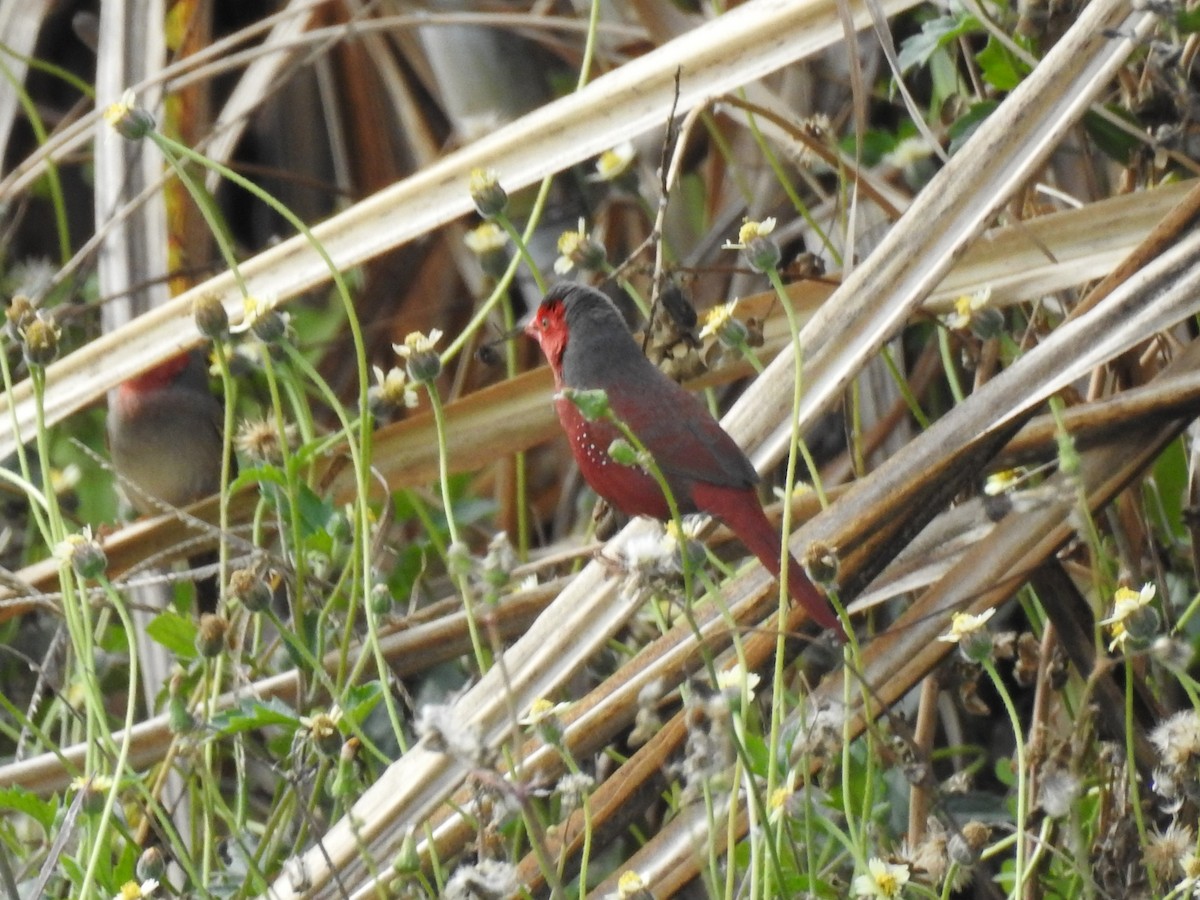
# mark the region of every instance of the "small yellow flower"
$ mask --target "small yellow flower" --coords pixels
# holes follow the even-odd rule
[[[1027,474],[1023,468],[1013,468],[994,473],[988,476],[984,486],[984,493],[988,496],[997,496],[1011,490],[1021,483]]]
[[[579,230],[562,232],[557,242],[557,248],[560,254],[554,265],[555,272],[559,274],[567,274],[574,266],[573,258],[586,237],[584,224],[581,220]]]
[[[897,898],[901,897],[911,875],[907,865],[891,864],[881,859],[873,857],[868,862],[868,873],[855,878],[852,887],[855,895],[860,897]]]
[[[28,296],[21,294],[14,295],[5,311],[6,327],[11,337],[17,340],[23,340],[25,328],[36,318],[37,310],[32,301]]]
[[[731,322],[736,321],[734,314],[739,302],[738,299],[713,307],[706,312],[704,318],[704,323],[698,336],[702,340],[710,336],[719,336],[727,329]]]
[[[740,228],[737,243],[726,242],[721,249],[743,251],[746,261],[754,271],[764,273],[776,268],[781,260],[781,251],[777,242],[768,236],[775,230],[776,220],[772,217],[759,221],[746,219]]]
[[[145,110],[136,106],[135,95],[131,89],[126,89],[120,100],[107,106],[103,113],[103,117],[108,125],[124,138],[135,141],[145,137],[154,127],[153,117]]]
[[[1191,854],[1184,860],[1182,865],[1187,879],[1193,883],[1200,881],[1200,858],[1193,854]]]
[[[286,313],[276,309],[276,298],[266,296],[246,296],[243,300],[243,320],[240,325],[230,329],[231,333],[243,333],[249,330],[262,341],[269,343],[277,341],[285,335],[287,331],[289,318]]]
[[[955,613],[952,618],[950,631],[943,635],[939,636],[938,640],[950,643],[960,643],[965,639],[982,631],[987,622],[995,614],[995,609],[991,608],[978,615],[959,612]]]
[[[773,791],[769,798],[768,803],[769,814],[773,815],[777,813],[785,807],[787,802],[793,795],[795,791],[785,786],[777,788]]]
[[[618,882],[618,897],[622,900],[630,900],[650,896],[647,884],[640,874],[632,870],[627,870],[620,875]]]
[[[1152,602],[1156,595],[1156,586],[1152,583],[1146,583],[1140,590],[1136,591],[1124,586],[1118,588],[1114,593],[1114,606],[1113,613],[1109,618],[1102,620],[1101,624],[1112,624],[1125,619],[1138,610]]]
[[[535,726],[553,717],[559,716],[569,708],[570,704],[564,702],[556,704],[544,697],[539,697],[531,705],[526,715],[518,721],[521,725]]]
[[[753,701],[755,694],[755,690],[761,681],[760,676],[756,673],[747,671],[740,664],[731,668],[723,670],[717,673],[717,689],[723,693],[730,692],[740,697],[741,693],[745,690],[748,701]]]
[[[442,330],[434,328],[427,335],[421,332],[411,332],[405,338],[403,343],[393,345],[393,349],[401,357],[406,359],[418,354],[432,351],[443,335]]]
[[[784,784],[776,788],[768,798],[768,819],[773,822],[777,821],[785,815],[788,804],[795,793],[796,769],[791,769]]]
[[[757,238],[765,237],[773,232],[776,226],[776,219],[772,216],[761,221],[745,220],[739,230],[739,244],[744,246]]]
[[[399,356],[405,359],[408,377],[414,382],[427,384],[435,380],[441,372],[442,362],[434,348],[443,335],[441,329],[432,329],[428,335],[421,332],[409,333],[402,344],[394,344],[394,350]]]
[[[95,578],[104,572],[107,563],[105,554],[99,543],[93,536],[91,526],[85,526],[82,532],[68,535],[54,547],[53,555],[61,563],[68,564],[80,576],[86,578]]]
[[[126,116],[130,114],[136,105],[134,92],[130,89],[125,89],[119,101],[110,104],[104,109],[103,116],[106,122],[114,128]]]
[[[113,788],[114,784],[112,777],[105,775],[91,776],[78,776],[71,783],[72,792],[77,795],[80,808],[86,815],[96,815],[104,808],[107,796]]]
[[[602,245],[593,237],[587,233],[585,220],[579,219],[578,230],[562,232],[556,245],[560,255],[555,261],[554,270],[557,274],[567,274],[576,266],[586,271],[602,269],[607,261],[606,254]]]
[[[72,791],[79,791],[88,790],[106,794],[112,787],[114,782],[112,777],[107,775],[101,775],[89,776],[81,775],[75,777],[72,781],[70,786]]]
[[[150,896],[156,891],[159,885],[158,881],[152,878],[140,883],[133,881],[129,881],[123,884],[119,892],[114,896],[114,900],[141,900]]]
[[[386,406],[392,408],[404,407],[411,408],[418,406],[418,396],[409,383],[407,374],[405,370],[394,366],[386,372],[379,366],[374,366],[373,370],[376,380],[376,391],[381,402]]]
[[[319,712],[310,717],[301,717],[300,721],[302,726],[308,731],[308,736],[316,748],[326,756],[332,756],[339,750],[343,742],[339,726],[343,713],[339,706],[335,705],[329,712]]]
[[[92,541],[91,526],[85,526],[82,532],[68,535],[54,547],[52,556],[61,563],[70,563],[75,553],[80,546]]]
[[[499,182],[498,173],[493,169],[474,168],[471,172],[469,178],[468,189],[478,213],[487,220],[503,213],[507,203],[507,194]]]
[[[56,495],[62,495],[74,489],[82,479],[82,471],[78,465],[72,463],[60,468],[56,467],[51,470],[51,487]]]
[[[628,170],[636,156],[636,152],[631,142],[627,141],[617,146],[605,151],[601,154],[596,163],[596,171],[591,180],[604,181],[613,181],[622,175]]]
[[[503,250],[508,240],[508,235],[502,228],[491,221],[486,221],[464,234],[464,242],[469,249],[478,256],[483,256]]]
[[[1100,625],[1107,626],[1112,637],[1109,646],[1110,653],[1123,648],[1130,638],[1136,634],[1144,636],[1155,629],[1158,623],[1157,616],[1144,616],[1143,612],[1155,598],[1156,586],[1152,583],[1146,583],[1138,592],[1126,587],[1119,587],[1114,594],[1113,615],[1101,621]]]
[[[695,519],[689,520],[685,519],[677,523],[673,518],[664,525],[664,539],[672,546],[664,549],[673,549],[685,541],[696,540],[699,532],[700,526]]]
[[[248,295],[243,298],[243,320],[246,327],[250,327],[257,321],[274,311],[274,304],[270,298],[257,295]]]
[[[943,320],[949,329],[956,330],[962,330],[968,328],[979,311],[986,308],[990,300],[991,294],[991,287],[985,287],[973,293],[957,297],[954,302],[954,312],[945,316]]]

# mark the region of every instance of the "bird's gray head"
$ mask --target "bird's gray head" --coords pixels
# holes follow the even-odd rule
[[[606,295],[588,286],[576,283],[560,283],[550,289],[541,307],[560,302],[567,339],[562,359],[563,382],[568,386],[584,388],[602,386],[614,374],[648,364],[616,306]]]

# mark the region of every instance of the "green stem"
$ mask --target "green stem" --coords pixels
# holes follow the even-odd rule
[[[439,479],[443,505],[452,548],[462,548],[455,519],[449,481],[448,449],[446,435],[445,416],[439,392],[435,383],[429,380],[424,385],[430,398],[434,417],[438,446]],[[469,634],[476,660],[482,673],[490,667],[490,654],[486,651],[480,635],[473,595],[468,577],[456,571],[453,575],[463,599]]]
[[[509,236],[517,250],[520,257],[526,264],[541,294],[546,294],[547,287],[539,267],[529,251],[527,243],[507,215],[502,213],[495,217],[495,220]]]
[[[1020,718],[1010,695],[991,658],[983,660],[982,665],[992,682],[1006,710],[1014,736],[1017,780],[1017,802],[1015,828],[1015,847],[1014,880],[1011,896],[1020,898],[1026,874],[1025,859],[1025,827],[1027,816],[1027,799],[1025,742]]]

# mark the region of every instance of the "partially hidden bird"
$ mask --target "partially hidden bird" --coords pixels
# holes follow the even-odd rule
[[[552,286],[523,330],[539,344],[553,372],[556,387],[555,408],[582,475],[598,495],[629,516],[643,515],[663,521],[670,518],[669,504],[656,479],[644,468],[617,463],[608,453],[610,445],[623,434],[612,421],[602,418],[590,422],[562,389],[604,390],[612,412],[650,452],[682,514],[706,512],[728,526],[778,580],[780,573],[780,536],[766,517],[755,489],[759,476],[741,449],[698,399],[663,373],[644,356],[611,299],[593,288],[570,282]],[[788,554],[787,589],[793,601],[801,605],[818,624],[844,639],[842,625],[826,598],[819,593],[795,558]]]
[[[107,426],[110,452],[115,470],[131,488],[124,493],[135,510],[142,515],[159,515],[165,507],[182,507],[217,492],[220,486],[223,445],[223,404],[210,390],[204,354],[194,351],[180,354],[123,383],[110,393]],[[215,611],[218,589],[215,579],[201,579],[197,584],[198,605],[203,613]],[[189,562],[196,567],[214,562],[216,553],[195,555]]]

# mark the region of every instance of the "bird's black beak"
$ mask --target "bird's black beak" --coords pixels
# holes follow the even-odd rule
[[[523,335],[523,327],[519,325],[492,340],[481,344],[476,351],[475,356],[478,361],[487,366],[497,365],[500,361],[500,347],[510,341]]]

